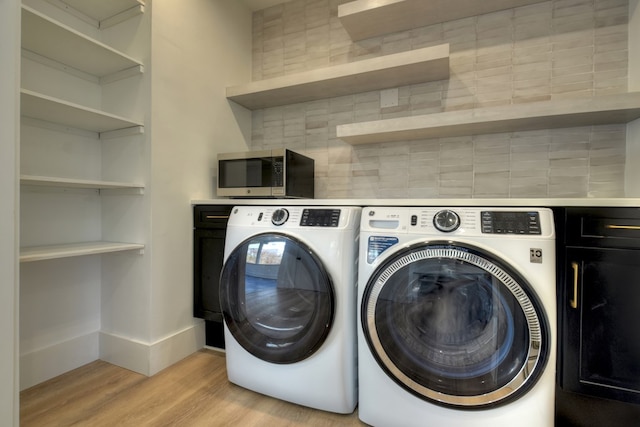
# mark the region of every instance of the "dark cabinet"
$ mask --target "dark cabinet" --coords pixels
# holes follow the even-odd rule
[[[224,258],[224,247],[228,218],[233,206],[204,206],[196,205],[194,209],[194,304],[193,316],[205,319],[206,339],[206,344],[213,347],[224,348],[223,320],[219,297],[219,280]]]
[[[564,302],[566,314],[565,327],[566,353],[563,368],[563,384],[565,388],[584,393],[636,403],[640,402],[640,250],[600,249],[568,248],[567,255],[571,268],[565,282],[567,297]]]
[[[558,409],[563,420],[578,420],[572,425],[615,425],[634,425],[640,421],[640,208],[568,208],[562,210],[558,229],[561,246],[558,269],[561,273],[559,280],[559,340],[558,377],[560,388]],[[601,404],[603,410],[595,410],[595,415],[588,415]]]

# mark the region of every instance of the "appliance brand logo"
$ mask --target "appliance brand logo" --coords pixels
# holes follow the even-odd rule
[[[538,248],[530,248],[530,262],[533,263],[537,263],[541,264],[543,261],[543,253],[542,249]]]

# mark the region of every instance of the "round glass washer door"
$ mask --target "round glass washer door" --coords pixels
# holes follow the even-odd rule
[[[265,361],[281,364],[294,363],[309,357],[323,344],[331,328],[334,315],[334,292],[331,278],[318,257],[308,246],[293,237],[276,233],[255,235],[244,241],[234,249],[225,262],[221,275],[220,290],[220,301],[225,322],[232,335],[243,348],[253,355]]]
[[[469,245],[446,242],[433,242],[413,246],[391,256],[373,274],[364,291],[361,309],[361,321],[366,340],[372,353],[383,370],[398,384],[418,397],[441,405],[472,409],[499,405],[517,398],[534,385],[545,367],[549,351],[549,325],[539,300],[528,283],[513,270],[482,250]]]

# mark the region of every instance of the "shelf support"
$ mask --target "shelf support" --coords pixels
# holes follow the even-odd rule
[[[114,82],[120,80],[139,75],[143,74],[144,70],[144,65],[136,65],[136,66],[104,76],[99,79],[99,83],[102,85]]]
[[[144,134],[144,126],[134,126],[127,128],[119,129],[111,131],[107,131],[99,133],[100,140],[106,140],[119,138],[129,136],[133,136],[140,135]]]
[[[145,10],[145,6],[140,4],[132,8],[105,19],[99,22],[99,28],[102,29],[108,28],[130,19],[136,16],[143,14]]]

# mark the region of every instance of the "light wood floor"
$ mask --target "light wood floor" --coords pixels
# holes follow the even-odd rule
[[[206,349],[195,353],[152,377],[147,377],[101,361],[94,362],[21,392],[20,416],[22,426],[106,426],[243,426],[365,426],[358,419],[357,414],[343,415],[320,411],[285,402],[244,389],[227,381],[224,354]]]

